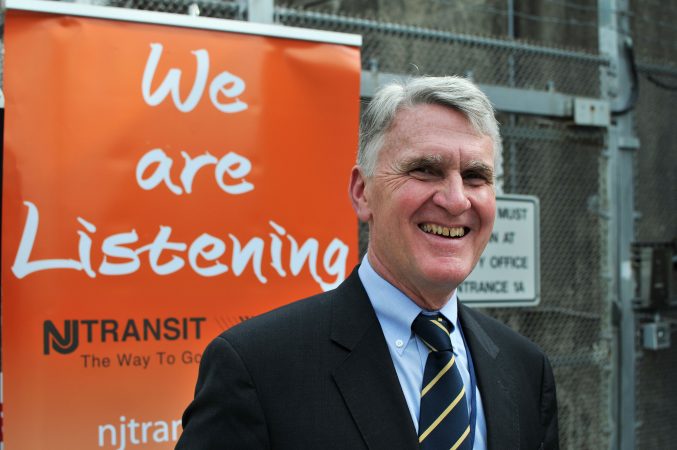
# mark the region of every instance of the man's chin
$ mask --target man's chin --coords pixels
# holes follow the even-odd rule
[[[432,282],[445,284],[454,283],[458,284],[464,280],[474,268],[464,260],[460,258],[430,258],[429,260],[420,265],[420,269],[424,276]]]
[[[425,270],[423,278],[428,288],[435,287],[435,290],[440,291],[446,291],[450,294],[455,289],[466,279],[470,272],[470,271],[457,268],[458,267],[452,268],[439,266],[426,271]]]

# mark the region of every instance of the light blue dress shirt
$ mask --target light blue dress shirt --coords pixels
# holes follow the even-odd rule
[[[412,332],[411,325],[420,312],[429,313],[433,312],[424,311],[405,295],[375,272],[365,255],[359,268],[358,273],[368,295],[384,334],[391,357],[415,427],[418,432],[418,422],[420,403],[420,394],[428,349]],[[471,385],[468,367],[467,351],[458,327],[458,312],[456,291],[451,299],[440,311],[454,326],[451,338],[458,367],[467,392],[470,392]],[[476,387],[476,411],[475,436],[473,450],[486,450],[486,425],[480,392]],[[471,406],[468,400],[469,416]]]

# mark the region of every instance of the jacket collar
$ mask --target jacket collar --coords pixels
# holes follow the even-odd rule
[[[499,346],[489,335],[476,318],[480,313],[472,310],[459,302],[459,317],[469,349],[473,359],[478,387],[483,401],[483,406],[487,429],[487,444],[489,450],[511,448],[520,448],[519,435],[519,410],[515,400],[516,386],[504,359]]]
[[[332,299],[331,340],[346,351],[346,357],[334,370],[333,377],[344,400],[368,448],[374,450],[408,450],[418,448],[418,439],[380,325],[355,268],[347,280],[338,287]]]

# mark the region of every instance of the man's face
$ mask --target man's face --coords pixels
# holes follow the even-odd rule
[[[442,306],[452,292],[471,272],[490,238],[495,215],[495,193],[493,183],[493,141],[487,136],[479,135],[462,113],[437,105],[417,105],[397,113],[378,156],[373,177],[365,178],[356,166],[353,170],[351,181],[351,196],[359,218],[370,226],[369,261],[377,272],[421,306],[436,309]]]

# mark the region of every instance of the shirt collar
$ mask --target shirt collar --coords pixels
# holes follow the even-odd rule
[[[381,325],[387,344],[401,355],[412,336],[411,325],[416,317],[422,312],[429,313],[433,312],[424,311],[402,292],[379,275],[369,263],[367,255],[365,255],[359,268],[358,273]],[[439,311],[456,327],[458,310],[457,305],[456,290],[452,297]]]

